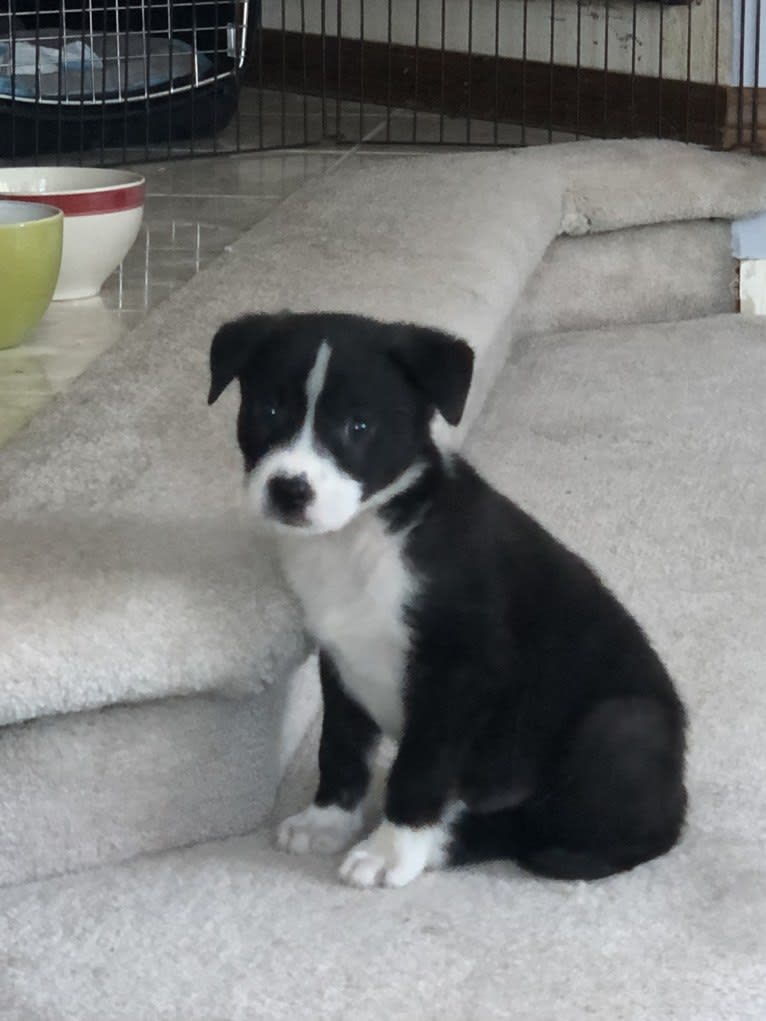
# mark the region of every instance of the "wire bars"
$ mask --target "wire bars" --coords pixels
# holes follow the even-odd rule
[[[11,0],[9,14],[0,14],[0,157],[13,160],[78,154],[82,161],[102,163],[325,144],[522,145],[585,137],[667,137],[719,148],[766,150],[766,27],[761,0],[694,0],[678,4],[648,0],[260,0]]]

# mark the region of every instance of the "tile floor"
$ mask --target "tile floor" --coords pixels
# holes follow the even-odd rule
[[[323,111],[320,98],[253,92],[243,95],[239,117],[214,141],[197,142],[195,160],[172,160],[180,151],[171,147],[127,152],[131,165],[147,177],[147,198],[142,233],[120,268],[106,283],[100,296],[86,301],[53,303],[39,327],[18,348],[0,352],[0,446],[20,429],[55,395],[65,389],[98,355],[119,340],[155,306],[306,181],[336,169],[342,162],[389,158],[403,152],[427,157],[436,150],[428,144],[441,139],[458,145],[468,140],[466,122],[367,105],[360,116],[359,104],[328,102]],[[494,125],[472,121],[471,142],[489,144],[494,141]],[[239,145],[282,146],[281,150],[245,155],[230,152]],[[409,142],[415,137],[424,145],[417,147],[374,146],[375,140]],[[499,142],[519,142],[518,128],[502,127]],[[547,142],[547,132],[538,131],[528,142]],[[107,162],[120,162],[123,153],[107,154]],[[308,140],[316,144],[296,150],[288,147]],[[364,148],[344,141],[366,137]]]
[[[138,239],[120,268],[107,281],[100,295],[89,300],[52,303],[40,325],[19,347],[0,352],[0,445],[26,424],[55,394],[62,391],[101,353],[124,336],[153,307],[212,260],[232,241],[312,176],[324,173],[341,159],[341,153],[307,152],[212,159],[135,167],[147,177],[147,197],[144,222]]]
[[[369,144],[419,145],[480,146],[533,144],[574,139],[575,135],[536,128],[473,119],[453,118],[436,113],[390,108],[368,102],[363,103],[244,88],[237,114],[228,126],[214,138],[199,138],[190,143],[160,147],[158,152],[168,158],[189,151],[190,146],[197,156],[221,154],[242,149],[284,149],[293,147],[338,145],[353,146],[363,141]],[[106,162],[141,162],[151,150],[138,147],[105,152]]]

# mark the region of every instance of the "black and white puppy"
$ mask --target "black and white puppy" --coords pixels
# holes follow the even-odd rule
[[[311,807],[281,823],[278,844],[292,852],[338,852],[360,835],[372,753],[382,733],[399,744],[388,778],[383,822],[345,856],[339,875],[356,886],[402,886],[426,869],[507,857],[538,873],[561,878],[597,879],[667,852],[679,836],[684,816],[684,712],[670,677],[635,621],[585,563],[481,478],[463,459],[437,450],[429,427],[436,410],[452,425],[461,418],[472,375],[473,354],[467,343],[431,329],[340,314],[252,315],[221,327],[212,344],[210,404],[237,377],[242,388],[237,435],[244,459],[247,504],[274,532],[287,580],[302,603],[307,628],[319,645],[324,709],[317,794]]]

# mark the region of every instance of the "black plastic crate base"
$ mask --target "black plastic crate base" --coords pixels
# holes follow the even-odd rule
[[[60,154],[126,147],[151,146],[211,138],[229,124],[237,109],[239,88],[233,77],[194,90],[134,103],[109,106],[40,105],[0,101],[0,157],[11,159],[56,153]]]

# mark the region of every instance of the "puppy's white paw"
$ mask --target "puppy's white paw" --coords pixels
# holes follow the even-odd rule
[[[377,886],[400,887],[408,884],[427,868],[439,866],[441,857],[440,850],[445,833],[441,827],[427,827],[416,829],[395,825],[385,820],[369,837],[359,843],[348,853],[339,870],[340,879],[351,885],[364,888]]]
[[[277,828],[277,844],[280,849],[296,854],[313,853],[332,854],[344,849],[361,830],[363,826],[363,815],[359,807],[353,811],[347,811],[337,806],[322,807],[312,804],[302,811],[284,820]]]

